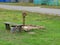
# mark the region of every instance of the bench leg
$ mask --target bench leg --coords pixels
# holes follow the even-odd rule
[[[5,24],[5,26],[6,30],[10,30],[10,24]]]
[[[16,27],[11,27],[11,28],[10,32],[13,33],[16,31]]]

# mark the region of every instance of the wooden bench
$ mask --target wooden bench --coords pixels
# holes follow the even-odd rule
[[[4,22],[6,30],[10,30],[11,32],[15,32],[16,30],[20,32],[21,32],[22,28],[22,25],[21,24],[17,24],[9,22]]]

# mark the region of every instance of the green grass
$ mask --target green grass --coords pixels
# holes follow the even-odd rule
[[[36,6],[38,6],[44,8],[55,8],[60,9],[60,6],[55,6],[43,5],[36,4],[30,3],[0,3],[1,4],[11,5],[18,6],[33,6],[31,7]]]
[[[19,11],[15,10],[17,11],[10,10],[0,9],[0,45],[60,45],[60,16],[56,16],[44,14],[35,13],[27,12],[26,20],[26,24],[40,25],[45,26],[46,29],[35,30],[31,30],[37,34],[28,34],[28,33],[23,31],[19,33],[17,33],[17,32],[13,34],[8,31],[7,32],[4,26],[4,22],[7,22],[5,21],[9,22],[13,22],[18,24],[22,24],[22,11]]]

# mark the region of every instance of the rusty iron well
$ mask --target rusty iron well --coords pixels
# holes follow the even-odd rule
[[[27,15],[27,13],[25,12],[22,13],[23,21],[23,26],[25,26],[25,22],[26,20],[25,19]]]

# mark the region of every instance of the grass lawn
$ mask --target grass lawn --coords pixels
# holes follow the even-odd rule
[[[8,21],[6,22],[12,22],[20,24],[22,24],[22,12],[20,11],[14,11],[10,10],[0,9],[0,45],[60,45],[60,16],[55,16],[51,15],[53,16],[44,14],[35,13],[27,12],[26,20],[26,24],[40,25],[42,25],[46,27],[46,29],[35,30],[31,30],[36,33],[34,34],[27,34],[29,33],[22,31],[24,32],[19,33],[15,32],[17,33],[12,34],[9,32],[5,30],[4,23],[4,22]]]
[[[38,5],[31,3],[0,3],[1,4],[11,5],[18,6],[38,6],[44,8],[55,8],[60,9],[60,6],[55,6],[43,5]]]

